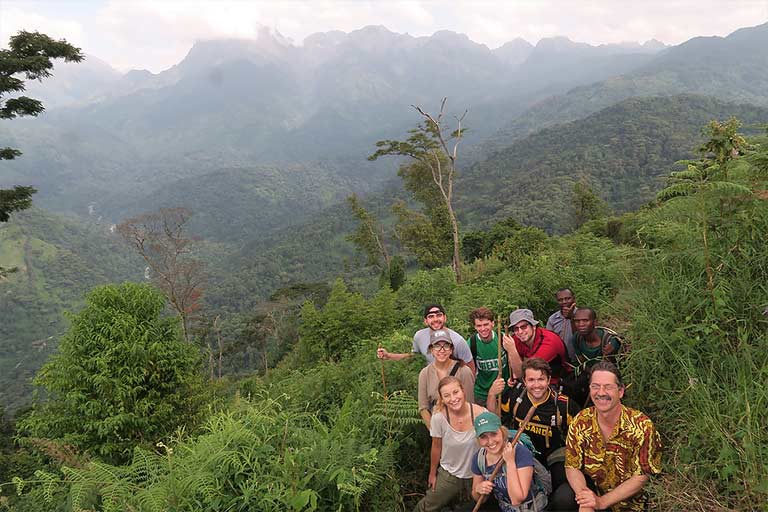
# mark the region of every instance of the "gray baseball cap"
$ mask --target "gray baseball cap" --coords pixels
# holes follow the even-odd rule
[[[510,324],[509,322],[510,327],[514,326],[522,321],[526,321],[534,326],[540,324],[536,319],[535,321],[532,311],[528,309],[517,309],[511,313],[509,318]]]
[[[453,342],[448,331],[444,329],[440,329],[438,330],[434,330],[430,332],[430,337],[429,344],[430,346],[434,345],[439,342],[445,342],[453,346]]]

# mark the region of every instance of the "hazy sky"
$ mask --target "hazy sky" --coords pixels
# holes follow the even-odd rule
[[[768,21],[768,0],[615,0],[393,1],[279,0],[264,1],[230,0],[0,0],[0,41],[5,47],[9,36],[21,29],[41,31],[56,37],[64,37],[87,53],[101,58],[120,70],[143,68],[158,72],[180,62],[195,40],[228,37],[253,38],[261,26],[274,28],[297,44],[314,32],[333,30],[351,31],[367,25],[383,25],[392,31],[419,36],[445,29],[467,34],[471,39],[494,48],[519,36],[535,44],[540,38],[563,35],[577,41],[595,44],[657,39],[669,44],[677,44],[696,36],[725,35],[741,27],[758,25]]]

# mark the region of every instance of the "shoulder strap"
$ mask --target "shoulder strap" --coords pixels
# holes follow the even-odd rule
[[[517,414],[518,409],[523,400],[527,398],[527,394],[526,389],[523,384],[519,393],[516,399],[515,398],[515,403],[512,409],[512,421],[518,422],[518,428],[519,428],[521,421],[518,419]],[[531,407],[534,407],[532,401],[531,403]]]
[[[456,362],[453,367],[450,373],[450,376],[455,376],[459,369],[461,365],[460,362]]]
[[[489,475],[486,475],[486,458],[485,456],[486,452],[486,448],[480,448],[477,453],[477,461],[478,467],[481,473],[486,480]]]
[[[476,333],[470,336],[470,348],[473,360],[477,359],[477,333]]]

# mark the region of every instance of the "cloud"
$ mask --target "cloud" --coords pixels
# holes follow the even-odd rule
[[[13,4],[0,6],[0,40],[4,48],[10,37],[21,30],[38,31],[57,39],[63,38],[72,44],[80,46],[86,42],[85,30],[82,24],[72,20],[58,19],[43,16],[34,12],[31,8],[34,4],[30,3],[23,9]]]
[[[335,30],[352,31],[367,25],[383,25],[393,31],[417,36],[430,35],[439,30],[451,30],[467,34],[473,40],[493,48],[517,37],[536,43],[540,38],[562,35],[577,41],[595,44],[658,39],[675,45],[697,35],[725,35],[741,27],[754,25],[768,20],[768,3],[764,0],[733,0],[724,8],[720,0],[648,0],[641,2],[622,0],[509,0],[505,1],[469,0],[440,1],[288,0],[255,1],[235,0],[120,0],[39,2],[34,9],[21,7],[29,3],[5,0],[0,18],[0,31],[4,36],[24,25],[67,39],[121,69],[144,67],[157,72],[180,61],[196,40],[220,38],[255,38],[262,27],[274,28],[298,45],[311,33]]]

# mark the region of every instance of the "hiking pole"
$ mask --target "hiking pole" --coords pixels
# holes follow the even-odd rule
[[[387,393],[386,382],[384,364],[383,359],[380,359],[381,367],[381,375],[384,401],[386,402],[387,398]],[[382,347],[380,343],[378,345],[378,349],[379,349],[383,348]]]
[[[502,344],[501,321],[502,316],[498,315],[497,318],[497,334],[498,356],[498,378],[503,378],[502,363]],[[501,397],[502,393],[499,393],[496,398],[497,405],[496,410],[498,413],[499,417],[501,417]]]
[[[532,405],[518,429],[511,443],[515,447],[535,412],[536,406],[532,404]],[[502,455],[488,480],[493,481],[504,464],[505,462]],[[477,512],[484,502],[488,495],[481,495],[472,511],[473,512]]]

